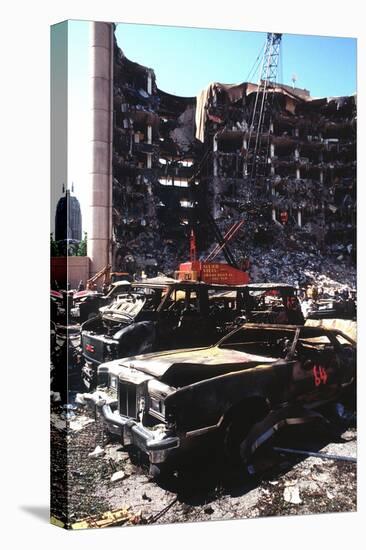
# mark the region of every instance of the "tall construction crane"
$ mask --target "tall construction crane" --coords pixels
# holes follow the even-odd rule
[[[267,33],[266,43],[261,65],[261,71],[259,77],[255,99],[249,129],[248,142],[245,160],[245,165],[251,168],[248,170],[249,184],[249,191],[253,194],[253,185],[257,177],[262,177],[266,176],[270,137],[271,107],[272,107],[274,94],[272,93],[269,101],[268,96],[268,92],[270,88],[275,86],[277,80],[277,76],[280,53],[280,48],[282,37],[282,33]],[[268,128],[267,133],[264,132],[265,126],[265,122],[267,122]]]
[[[268,157],[270,141],[271,115],[274,93],[270,93],[270,100],[267,92],[276,85],[282,35],[278,33],[268,33],[261,63],[261,68],[251,116],[247,139],[247,145],[244,166],[247,166],[244,176],[248,183],[249,197],[253,197],[256,191],[257,181],[267,175]],[[190,245],[191,256],[190,261],[180,265],[178,276],[185,278],[187,274],[198,273],[204,281],[206,271],[206,282],[217,282],[210,279],[210,272],[212,273],[214,265],[216,272],[220,271],[220,278],[222,282],[227,277],[227,282],[238,283],[248,282],[248,275],[240,270],[228,244],[237,234],[244,223],[243,219],[233,224],[227,231],[225,235],[222,234],[216,222],[211,214],[207,212],[205,215],[206,221],[210,226],[218,243],[205,260],[199,262],[196,258],[196,247],[194,233],[192,229]],[[224,255],[227,263],[227,273],[226,275],[224,264],[212,264],[212,262],[221,251]],[[208,159],[208,153],[206,153],[200,164],[198,172],[191,179],[197,178],[203,166]]]

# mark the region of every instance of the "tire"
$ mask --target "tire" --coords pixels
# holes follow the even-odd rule
[[[225,429],[224,436],[224,456],[236,465],[240,464],[241,460],[240,451],[240,446],[242,442],[245,438],[250,429],[250,425],[247,423],[241,423],[237,420],[229,422]]]
[[[150,464],[148,476],[151,479],[157,482],[165,482],[169,481],[173,478],[174,474],[174,471],[166,465],[164,464]]]
[[[250,398],[248,401],[232,409],[228,419],[224,426],[223,443],[224,453],[225,457],[231,460],[236,464],[243,463],[240,450],[245,439],[252,427],[266,416],[268,412],[268,407],[264,400],[260,398]]]

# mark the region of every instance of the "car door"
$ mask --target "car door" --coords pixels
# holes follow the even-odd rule
[[[330,399],[335,396],[339,388],[339,358],[333,341],[326,332],[321,329],[315,330],[300,330],[299,336],[296,345],[294,357],[296,361],[294,372],[297,384],[296,391],[299,400],[308,403],[315,401],[325,401]]]

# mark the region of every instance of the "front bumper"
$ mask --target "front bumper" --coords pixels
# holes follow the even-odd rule
[[[90,394],[78,394],[76,402],[80,404],[84,404],[96,412],[98,411],[107,427],[108,431],[121,437],[123,446],[133,445],[149,456],[150,464],[162,464],[175,453],[180,446],[180,440],[178,436],[174,435],[164,435],[151,429],[147,428],[135,419],[125,416],[120,415],[118,411],[114,409],[117,403],[116,401],[107,400],[97,392]]]

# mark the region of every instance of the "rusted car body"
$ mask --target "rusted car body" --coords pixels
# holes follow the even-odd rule
[[[242,308],[239,304],[240,294],[231,287],[192,282],[178,282],[170,279],[144,283],[133,283],[127,294],[121,299],[116,300],[108,307],[103,309],[99,316],[82,324],[82,348],[86,364],[81,372],[86,387],[94,387],[96,378],[96,367],[102,363],[122,357],[162,350],[212,344],[230,329],[226,329],[228,324],[231,328],[236,318],[242,314]],[[218,291],[233,291],[236,297],[221,301],[218,308],[212,298]]]
[[[72,296],[72,306],[70,310],[70,315],[73,320],[79,323],[82,323],[91,318],[97,316],[101,307],[105,307],[111,304],[115,300],[127,293],[131,283],[127,281],[123,280],[121,281],[117,281],[111,284],[109,289],[106,294],[97,291],[87,290],[75,292]]]
[[[133,283],[126,295],[108,307],[97,317],[82,324],[82,346],[87,365],[82,371],[86,385],[92,385],[95,378],[95,367],[104,362],[119,358],[153,351],[209,345],[216,342],[224,335],[244,321],[256,319],[260,322],[275,322],[282,316],[287,322],[292,313],[294,322],[299,323],[303,321],[300,307],[292,286],[275,284],[231,286],[225,285],[211,285],[200,282],[174,281],[170,280],[165,282]],[[292,299],[297,307],[287,307]]]
[[[345,300],[339,299],[320,299],[312,303],[308,310],[307,315],[307,319],[343,319],[356,320],[357,313],[356,310],[356,304],[355,300],[349,299]]]
[[[337,398],[355,382],[356,343],[339,331],[307,326],[246,324],[224,337],[218,344],[210,347],[151,354],[126,358],[100,365],[98,369],[99,389],[92,394],[80,394],[78,400],[99,410],[110,432],[118,435],[124,446],[134,445],[147,454],[153,468],[168,468],[194,450],[211,444],[248,462],[255,451],[283,426],[306,422],[319,417],[318,407]]]

